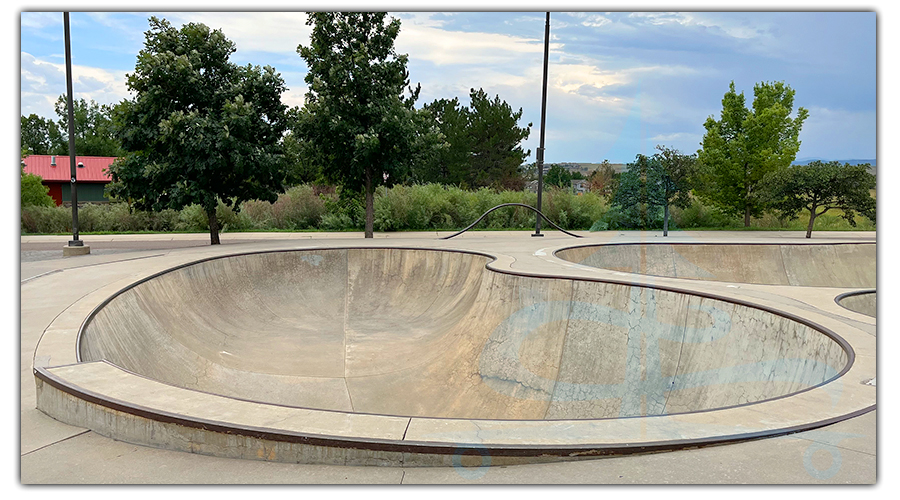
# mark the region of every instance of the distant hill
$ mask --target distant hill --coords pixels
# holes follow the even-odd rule
[[[848,163],[851,165],[868,164],[871,166],[866,170],[873,175],[877,175],[877,167],[875,159],[855,159],[835,160],[819,158],[800,158],[791,163],[794,165],[806,165],[813,161],[818,160],[824,162],[837,161],[842,164]]]
[[[579,172],[586,177],[599,168],[602,164],[598,163],[563,162],[553,162],[572,172]],[[848,163],[852,165],[856,165],[868,163],[872,167],[868,170],[874,175],[876,172],[876,159],[848,159],[846,160],[838,160],[841,164]],[[813,157],[796,159],[792,164],[797,165],[805,165],[817,160],[824,162],[836,161],[835,160]],[[610,163],[616,173],[622,173],[626,168],[626,164],[620,163]]]
[[[873,166],[876,166],[876,159],[846,159],[836,160],[812,157],[807,158],[801,158],[796,160],[791,164],[800,165],[805,165],[813,161],[818,160],[824,162],[837,161],[841,163],[841,164],[848,163],[852,165],[856,165],[863,164],[867,163]]]
[[[557,162],[556,164],[572,172],[580,172],[586,177],[599,168],[603,163],[588,163],[566,162]],[[610,163],[616,173],[620,173],[624,171],[626,166],[625,164],[617,163]]]

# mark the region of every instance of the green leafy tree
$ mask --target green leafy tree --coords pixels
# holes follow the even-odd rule
[[[652,190],[656,197],[652,197],[651,203],[662,205],[664,210],[663,237],[667,236],[670,213],[670,205],[686,209],[691,203],[691,195],[692,185],[696,172],[696,156],[682,154],[676,149],[658,145],[657,147],[658,153],[654,154],[650,163],[648,182],[657,185],[658,189]]]
[[[567,169],[557,164],[551,164],[547,172],[544,177],[544,183],[549,186],[554,186],[562,188],[567,188],[571,186],[571,182],[573,179],[572,173]]]
[[[212,244],[219,244],[219,227],[216,211],[219,199],[228,207],[238,208],[241,202],[252,199],[274,202],[283,189],[284,165],[280,142],[287,127],[286,107],[279,100],[285,89],[283,80],[272,67],[239,66],[228,61],[236,46],[219,30],[213,30],[202,24],[190,23],[177,30],[168,21],[151,17],[144,48],[138,54],[135,73],[128,75],[128,86],[137,96],[116,106],[115,121],[124,147],[130,153],[109,167],[117,198],[133,200],[137,208],[159,210],[166,208],[179,209],[192,204],[200,205],[207,216]]]
[[[20,127],[21,151],[30,154],[40,155],[67,154],[67,145],[62,133],[57,123],[49,119],[44,118],[35,114],[31,114],[28,116],[22,116]]]
[[[626,165],[625,171],[620,174],[615,192],[612,198],[611,204],[615,209],[609,217],[616,216],[619,220],[615,221],[616,226],[632,228],[649,229],[657,226],[660,217],[661,205],[658,201],[662,199],[661,186],[653,181],[654,159],[645,155],[638,154],[633,162]]]
[[[365,192],[365,238],[373,237],[374,215],[374,190],[380,184],[400,182],[411,177],[413,164],[427,154],[422,151],[438,145],[439,133],[431,127],[428,112],[413,108],[421,87],[410,88],[407,67],[407,56],[396,54],[394,43],[400,29],[400,21],[392,18],[386,23],[386,13],[354,12],[315,12],[308,15],[307,24],[312,26],[310,46],[300,45],[297,50],[309,69],[305,79],[309,87],[304,108],[301,112],[295,128],[297,135],[308,147],[312,160],[322,165],[325,177],[341,184],[349,191]]]
[[[121,144],[114,129],[112,117],[112,106],[98,104],[92,100],[77,99],[73,103],[73,113],[75,124],[75,148],[78,155],[116,157],[123,155]],[[57,154],[68,154],[68,111],[66,95],[61,95],[55,104],[55,111],[59,118],[58,122],[59,130],[66,131],[61,137],[61,143],[66,152],[57,150]]]
[[[32,206],[42,206],[53,207],[55,203],[49,193],[49,187],[42,184],[42,178],[34,174],[26,173],[24,164],[22,164],[20,190],[21,194],[21,207]]]
[[[722,101],[723,107],[719,121],[710,116],[704,124],[706,131],[698,157],[701,168],[701,182],[696,191],[699,196],[717,206],[726,214],[744,217],[744,225],[749,227],[751,217],[759,217],[767,206],[758,189],[758,185],[766,174],[788,167],[795,158],[800,146],[799,133],[808,113],[803,107],[798,108],[796,117],[791,118],[794,102],[795,91],[782,82],[769,83],[765,82],[755,85],[752,110],[746,107],[744,93],[737,94],[733,81]]]
[[[322,168],[314,159],[314,155],[310,154],[309,150],[310,146],[308,142],[301,140],[293,133],[289,132],[285,136],[282,142],[284,150],[285,160],[285,187],[291,187],[303,184],[324,183]]]
[[[876,202],[869,192],[877,187],[875,176],[868,172],[869,164],[852,165],[848,164],[841,165],[838,161],[828,162],[814,161],[806,165],[795,165],[783,170],[771,173],[761,182],[761,190],[767,197],[771,205],[782,218],[796,219],[804,209],[810,214],[805,238],[810,238],[816,218],[829,210],[838,209],[843,211],[842,215],[852,227],[856,226],[855,216],[858,212],[875,222],[876,216]]]
[[[613,204],[619,207],[630,219],[635,220],[641,228],[647,228],[654,225],[660,211],[662,211],[663,237],[667,236],[671,205],[684,208],[690,205],[691,182],[695,174],[696,158],[692,155],[684,155],[675,149],[657,145],[658,152],[651,157],[637,155],[635,162],[628,165],[626,171],[619,176],[617,189],[613,198]]]

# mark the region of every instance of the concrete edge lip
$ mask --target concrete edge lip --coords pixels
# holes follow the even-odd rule
[[[491,455],[517,457],[566,457],[649,452],[746,440],[791,433],[823,426],[875,409],[873,388],[871,398],[842,398],[841,404],[834,404],[828,388],[848,378],[852,389],[854,377],[867,375],[858,370],[853,358],[853,345],[864,337],[847,340],[807,319],[748,302],[743,304],[790,317],[811,326],[845,346],[851,360],[839,376],[823,385],[776,399],[743,406],[695,413],[621,419],[570,421],[476,421],[360,414],[347,414],[368,419],[407,419],[406,431],[398,438],[386,439],[358,436],[295,432],[263,425],[248,425],[223,419],[208,418],[168,411],[164,406],[143,406],[123,401],[90,387],[81,386],[53,373],[59,367],[34,367],[35,382],[46,383],[60,391],[93,404],[127,414],[210,432],[331,447],[418,454],[457,455],[462,451],[488,450]],[[533,277],[584,280],[584,276],[546,275],[511,270],[511,257],[469,250],[390,246],[382,248],[464,252],[487,256],[493,259],[485,266],[492,271]],[[523,433],[519,438],[481,439],[471,426],[474,422],[507,433],[517,429]],[[650,422],[667,427],[694,427],[687,431],[680,429],[668,439],[659,439],[659,435],[638,430]],[[660,288],[696,295],[711,295],[689,287],[664,287],[623,280],[627,284]],[[735,422],[737,432],[723,433],[710,427],[723,420]],[[142,278],[126,288],[177,268],[203,261],[208,258],[191,261]],[[561,425],[575,426],[579,432],[553,435],[552,429]],[[155,382],[161,390],[177,396],[178,391],[195,392]],[[235,400],[223,396],[205,395],[226,404]],[[321,249],[317,247],[305,247],[277,251],[300,251]],[[817,412],[825,401],[831,402],[829,411]],[[112,297],[107,296],[91,310],[96,310]],[[804,410],[810,413],[799,419],[795,413]],[[612,435],[626,436],[623,440],[607,439]],[[732,302],[743,302],[729,297],[715,297]],[[593,278],[597,281],[614,282],[618,280]],[[232,257],[239,252],[210,258]],[[776,411],[791,406],[795,411]],[[252,402],[259,407],[276,406]],[[82,301],[99,299],[89,295]],[[113,369],[124,371],[106,362]]]

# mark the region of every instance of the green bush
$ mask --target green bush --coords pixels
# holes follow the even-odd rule
[[[498,191],[487,188],[470,191],[454,186],[425,184],[407,186],[379,187],[375,197],[375,229],[379,231],[417,231],[458,230],[468,226],[489,209],[504,203],[520,203],[536,207],[536,193],[517,191]],[[358,193],[330,190],[310,185],[292,187],[274,203],[256,200],[246,201],[237,211],[219,202],[217,213],[221,232],[317,229],[335,231],[360,230],[364,225],[365,214],[362,195]],[[568,230],[658,229],[662,227],[662,210],[643,215],[633,207],[610,208],[604,198],[592,193],[577,195],[568,190],[551,188],[544,193],[542,209],[550,220]],[[129,232],[152,231],[208,232],[208,218],[200,205],[191,205],[179,210],[168,209],[157,212],[130,210],[127,203],[85,204],[79,211],[79,229],[83,232]],[[716,209],[695,199],[687,209],[672,208],[669,228],[742,228],[741,221],[724,215]],[[21,233],[66,233],[71,231],[71,208],[29,205],[21,209]],[[491,212],[476,229],[529,229],[535,225],[535,212],[523,207],[508,207]],[[808,215],[802,214],[797,220],[780,220],[771,214],[752,220],[752,228],[804,230]],[[854,230],[842,217],[838,210],[817,217],[815,230]],[[858,230],[873,230],[875,224],[863,217],[858,217]]]
[[[22,207],[21,212],[21,231],[24,233],[62,233],[71,232],[71,225],[72,219],[71,214],[71,210],[61,206],[52,206],[52,207],[36,205]]]
[[[678,227],[682,229],[698,228],[705,227],[709,228],[714,227],[740,227],[740,220],[728,216],[713,206],[704,204],[698,198],[693,198],[689,207],[682,209],[675,207],[671,208],[671,217],[670,224],[673,223]]]
[[[239,206],[237,210],[226,205],[222,201],[218,201],[216,214],[221,232],[240,232],[252,229],[253,225],[249,217],[244,214]]]
[[[274,219],[272,211],[272,204],[264,201],[256,200],[250,200],[242,204],[241,209],[241,213],[246,217],[250,224],[250,229],[270,229],[273,225]]]
[[[591,230],[595,231],[602,230],[644,230],[661,229],[663,226],[663,212],[662,208],[657,207],[646,210],[642,210],[638,206],[624,208],[617,206],[613,206],[599,218],[595,224],[591,226]]]
[[[299,185],[291,188],[279,197],[272,207],[272,214],[274,226],[278,229],[295,230],[316,228],[325,212],[325,204],[321,196],[315,193],[313,186],[309,185]]]
[[[56,205],[49,193],[49,187],[42,184],[42,179],[40,176],[24,172],[24,166],[21,175],[20,187],[21,201],[21,207],[32,206],[52,207]]]

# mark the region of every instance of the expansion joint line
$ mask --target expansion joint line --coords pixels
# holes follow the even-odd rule
[[[677,360],[676,362],[675,369],[672,380],[672,385],[665,393],[665,398],[661,414],[665,415],[667,411],[668,400],[677,381],[677,378],[679,374],[681,360],[686,339],[688,316],[689,318],[689,313],[686,312],[683,326],[682,327],[682,339]],[[701,302],[704,299],[700,298]],[[662,378],[661,373],[660,376]]]
[[[410,417],[408,420],[407,425],[405,429],[402,437],[401,440],[405,440],[409,427],[410,427],[412,418]]]
[[[349,326],[349,307],[351,282],[350,273],[350,253],[352,250],[345,250],[345,261],[346,265],[345,272],[346,278],[344,300],[342,343],[343,369],[343,379],[348,398],[350,404],[351,412],[355,411],[352,399],[352,395],[347,378],[347,361],[348,357],[347,348],[348,350],[347,338]]]
[[[90,429],[87,429],[78,433],[53,442],[40,447],[30,451],[22,454],[21,457],[23,457],[36,452],[57,444],[83,435],[92,432]]]

